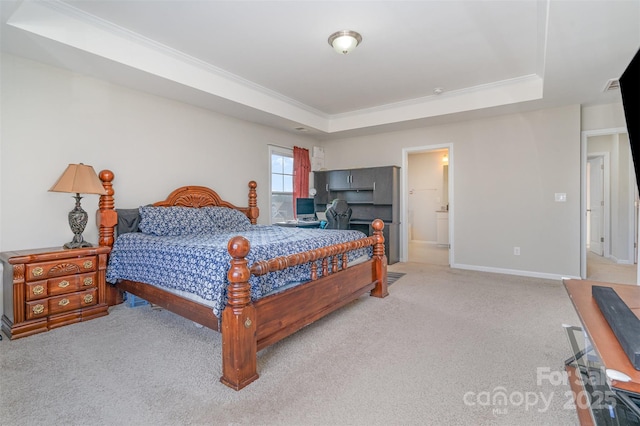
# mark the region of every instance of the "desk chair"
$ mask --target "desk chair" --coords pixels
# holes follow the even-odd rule
[[[327,223],[328,221],[327,229],[349,229],[350,227],[349,223],[352,214],[352,210],[346,201],[337,199],[339,200],[334,200],[330,207],[326,211]]]

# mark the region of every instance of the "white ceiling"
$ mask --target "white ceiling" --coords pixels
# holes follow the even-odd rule
[[[225,1],[81,0],[25,1],[0,0],[2,50],[7,52],[252,121],[290,130],[303,127],[308,134],[322,139],[518,111],[570,104],[593,104],[620,101],[619,91],[602,92],[609,79],[618,78],[640,46],[640,0],[590,0],[348,1]],[[338,55],[327,43],[328,35],[343,28],[360,32],[364,41],[349,55]],[[443,94],[434,95],[434,88],[444,88]]]

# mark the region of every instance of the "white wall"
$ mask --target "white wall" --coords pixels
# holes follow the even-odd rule
[[[60,246],[72,238],[66,215],[75,206],[71,194],[47,192],[68,164],[81,162],[92,165],[96,171],[110,168],[115,174],[114,183],[116,206],[131,208],[163,199],[174,189],[183,185],[203,185],[216,189],[223,198],[239,206],[247,206],[248,181],[255,180],[258,184],[258,202],[261,212],[260,223],[267,223],[269,215],[268,197],[269,165],[268,144],[311,148],[314,142],[308,138],[235,119],[182,103],[154,96],[3,53],[1,64],[1,98],[2,124],[0,136],[0,202],[3,210],[0,219],[0,251]],[[97,233],[94,214],[98,203],[98,195],[86,195],[82,201],[83,208],[89,213],[89,223],[84,234],[86,241],[97,242]]]
[[[574,105],[565,107],[402,131],[328,141],[324,144],[327,169],[383,165],[402,164],[402,148],[419,147],[452,143],[453,199],[450,203],[450,224],[454,230],[454,266],[465,268],[551,277],[580,276],[580,106]],[[554,201],[554,193],[567,193],[567,202],[560,203]],[[521,256],[512,255],[514,246],[521,247]]]
[[[581,116],[581,127],[582,131],[606,129],[624,127],[626,128],[626,123],[624,115],[623,103],[619,102],[617,103],[607,104],[588,106],[582,107]]]

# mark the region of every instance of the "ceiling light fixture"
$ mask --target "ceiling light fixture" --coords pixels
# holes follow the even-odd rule
[[[348,30],[343,30],[334,33],[330,35],[328,39],[328,43],[332,46],[337,53],[346,54],[353,50],[360,44],[362,40],[362,36],[358,33],[354,31]]]

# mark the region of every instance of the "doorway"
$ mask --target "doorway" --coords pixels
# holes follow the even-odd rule
[[[588,158],[586,166],[586,204],[587,236],[586,240],[587,244],[587,249],[589,252],[599,256],[605,256],[605,241],[611,241],[606,231],[610,229],[608,212],[610,211],[609,204],[609,158],[608,153],[597,153],[595,154],[588,154]],[[607,188],[606,195],[604,189]],[[607,178],[605,183],[605,174]],[[609,255],[608,250],[606,255]]]
[[[405,261],[447,266],[452,264],[453,254],[452,238],[453,234],[453,156],[451,144],[429,146],[403,150],[402,185],[403,225],[401,235],[401,260]]]
[[[582,133],[582,157],[581,238],[581,278],[607,282],[618,282],[632,284],[638,284],[637,258],[638,222],[637,202],[638,198],[633,164],[628,136],[625,127],[595,131],[586,131]]]

